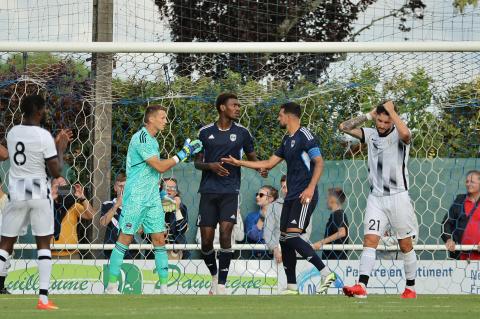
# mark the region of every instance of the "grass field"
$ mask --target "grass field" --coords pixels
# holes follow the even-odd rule
[[[258,318],[328,318],[337,319],[346,318],[350,319],[365,318],[399,318],[406,319],[429,318],[442,319],[478,318],[480,311],[480,296],[468,295],[422,295],[416,300],[401,300],[397,295],[372,295],[363,300],[348,298],[341,296],[180,296],[140,296],[56,295],[51,297],[61,309],[51,312],[39,311],[34,308],[38,299],[34,296],[10,295],[0,297],[0,319],[23,318],[60,318],[64,319],[83,318],[172,318],[176,319],[185,318],[220,318],[224,319],[237,318],[249,319]]]

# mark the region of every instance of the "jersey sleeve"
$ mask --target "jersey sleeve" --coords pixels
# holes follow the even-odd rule
[[[373,133],[374,135],[375,130],[371,128],[360,128],[362,132],[362,137],[360,141],[362,142],[360,143],[366,143],[366,140],[367,142]]]
[[[338,229],[342,227],[346,227],[344,228],[348,229],[348,222],[346,219],[345,213],[343,212],[341,213],[333,213],[333,221],[335,225],[337,228]]]
[[[253,138],[248,129],[244,129],[244,140],[243,149],[246,154],[248,154],[254,152],[254,147]]]
[[[46,131],[43,137],[43,153],[44,159],[49,159],[53,158],[57,156],[57,150],[55,144],[55,142],[51,134],[47,132]]]
[[[108,202],[106,203],[102,203],[101,210],[101,217],[107,214],[107,213],[113,206],[113,204]]]
[[[305,148],[306,149],[304,149],[307,153],[310,159],[312,160],[317,157],[321,157],[322,156],[319,144],[317,138],[311,133],[307,130],[303,128],[305,143],[304,142]]]
[[[137,151],[140,156],[144,161],[155,156],[159,156],[158,150],[158,146],[154,144],[156,144],[153,140],[142,143],[143,142],[141,142],[136,145]]]
[[[284,151],[285,143],[285,136],[282,140],[281,144],[277,150],[276,149],[275,154],[277,157],[284,158],[285,156],[285,149]]]

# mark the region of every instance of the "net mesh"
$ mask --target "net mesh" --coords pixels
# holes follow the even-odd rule
[[[283,135],[276,122],[278,106],[285,101],[296,101],[304,107],[302,121],[319,139],[326,165],[320,186],[320,195],[333,186],[342,187],[348,196],[345,208],[349,222],[350,244],[362,244],[363,214],[369,189],[366,177],[366,149],[356,141],[340,133],[337,126],[344,120],[370,109],[384,98],[393,98],[413,133],[409,165],[411,194],[420,227],[419,244],[440,245],[434,249],[419,251],[421,262],[419,274],[428,273],[438,260],[444,261],[442,271],[459,270],[465,276],[449,277],[449,283],[439,282],[425,290],[432,293],[470,292],[465,277],[471,267],[456,261],[446,262],[447,254],[442,249],[441,222],[456,194],[464,192],[464,173],[479,166],[480,144],[479,120],[480,54],[455,52],[396,53],[274,54],[212,54],[114,53],[104,56],[81,53],[0,52],[0,77],[1,143],[5,144],[6,132],[21,120],[19,104],[26,95],[38,93],[46,97],[48,114],[46,126],[54,135],[62,128],[73,128],[75,137],[65,156],[66,167],[64,173],[70,183],[79,183],[87,189],[87,197],[92,201],[102,202],[112,198],[100,197],[94,174],[99,173],[112,177],[109,185],[124,168],[129,138],[140,128],[145,107],[155,102],[168,107],[169,126],[158,137],[162,157],[172,157],[185,139],[195,137],[200,127],[216,119],[215,98],[221,92],[229,91],[237,93],[243,108],[240,123],[249,128],[255,138],[255,149],[260,158],[268,158],[277,148]],[[288,11],[293,1],[280,1],[269,6],[257,1],[233,1],[227,5],[218,1],[178,1],[114,1],[114,41],[121,41],[361,41],[421,40],[478,40],[479,31],[478,8],[466,5],[462,14],[448,1],[360,1],[355,5],[334,7],[334,2],[311,11]],[[9,27],[0,36],[1,40],[90,41],[93,8],[89,2],[28,1],[25,7],[13,1],[4,1],[5,10],[0,12],[0,23]],[[247,250],[237,253],[232,269],[231,292],[242,293],[254,290],[259,293],[275,294],[282,271],[270,256],[258,261],[258,253]],[[184,260],[170,265],[172,278],[182,278],[170,289],[183,293],[205,293],[210,279],[196,249],[183,254]],[[164,175],[177,177],[182,201],[188,208],[188,229],[183,237],[187,244],[196,243],[199,173],[187,162]],[[103,265],[104,251],[89,248],[103,242],[105,228],[100,225],[96,216],[93,221],[83,220],[71,226],[77,229],[79,243],[88,245],[80,248],[80,260],[70,256],[66,265],[76,267],[90,263],[100,272]],[[280,178],[287,168],[281,164],[266,180],[247,170],[243,172],[240,213],[244,219],[249,212],[257,210],[254,195],[261,185],[268,184],[280,189]],[[104,141],[95,140],[95,130],[103,128],[95,119],[95,110],[108,108],[111,103],[111,175],[96,166],[94,148]],[[124,274],[142,273],[143,285],[139,289],[145,293],[153,291],[156,281],[149,249],[142,249],[132,266],[124,265]],[[322,194],[313,218],[312,241],[322,239],[328,215],[324,198]],[[32,251],[28,248],[16,251],[15,270],[35,265]],[[403,282],[401,277],[379,278],[380,291],[398,292]],[[390,260],[398,257],[398,253],[385,251],[379,267],[394,274],[402,268]],[[347,279],[356,275],[340,261],[329,261],[329,266]],[[96,67],[99,57],[111,64],[112,72]],[[71,287],[62,287],[62,275],[56,274],[57,291],[72,291]],[[325,34],[328,26],[342,23],[334,35]],[[6,181],[8,163],[1,163],[0,177]],[[397,247],[394,238],[384,237],[386,246]],[[350,260],[358,259],[360,251],[347,251]],[[245,233],[238,225],[239,242],[245,242]],[[248,280],[253,277],[263,278],[258,287]],[[132,287],[124,291],[137,293],[136,281],[132,279]],[[315,274],[307,274],[305,282],[315,282]],[[322,10],[326,20],[319,20],[316,10]],[[298,8],[316,1],[298,1]],[[32,236],[26,236],[20,242],[33,243]],[[105,86],[101,77],[111,79],[111,86]],[[305,293],[314,290],[314,284],[305,286]],[[147,239],[137,236],[137,243],[148,243]],[[32,273],[23,271],[18,278],[26,278]],[[258,14],[248,18],[253,6]],[[311,33],[311,28],[321,30],[320,34]]]

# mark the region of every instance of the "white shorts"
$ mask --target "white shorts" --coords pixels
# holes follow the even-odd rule
[[[418,223],[408,192],[402,192],[388,196],[375,196],[370,194],[367,200],[367,204],[364,222],[364,234],[373,234],[381,237],[384,236],[386,230],[390,230],[390,235],[396,237],[396,239],[402,239],[410,237],[415,238],[418,236]]]
[[[6,237],[15,237],[24,235],[29,223],[31,226],[33,236],[43,236],[52,235],[54,231],[54,219],[53,208],[49,199],[34,199],[36,200],[14,201],[10,201],[6,206],[2,214],[2,225],[0,233]]]

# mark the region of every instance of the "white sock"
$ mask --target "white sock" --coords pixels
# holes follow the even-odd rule
[[[411,251],[407,253],[403,253],[404,265],[405,277],[407,281],[414,280],[415,280],[416,276],[417,266],[417,259],[416,252],[412,249]],[[407,285],[407,288],[414,290],[414,285]]]
[[[7,272],[7,262],[9,258],[9,255],[7,251],[0,249],[0,275],[2,276],[6,276]]]
[[[41,249],[37,251],[38,257],[39,281],[39,290],[45,290],[48,292],[52,267],[51,252],[49,249]],[[48,303],[48,295],[40,294],[40,300],[44,303]]]
[[[370,276],[371,272],[373,269],[375,263],[376,255],[376,249],[368,247],[364,247],[361,255],[359,269],[359,274],[362,275]]]
[[[297,290],[297,285],[295,284],[287,284],[287,289],[290,290]]]

